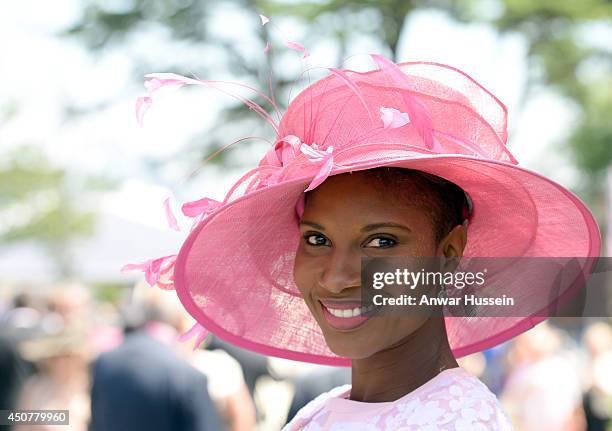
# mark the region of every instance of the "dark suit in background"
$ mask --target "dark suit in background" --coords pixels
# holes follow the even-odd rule
[[[117,349],[102,354],[92,366],[92,391],[91,395],[92,417],[90,428],[93,431],[217,431],[223,430],[219,416],[207,391],[207,380],[205,376],[181,358],[168,347],[155,339],[143,330],[137,330],[127,334],[123,343]]]

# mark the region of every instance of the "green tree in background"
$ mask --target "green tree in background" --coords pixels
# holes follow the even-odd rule
[[[0,167],[0,218],[4,221],[0,227],[0,244],[5,244],[33,240],[43,245],[58,269],[60,278],[70,276],[74,273],[70,251],[70,243],[74,238],[93,234],[95,218],[94,213],[83,208],[77,196],[79,191],[74,187],[79,182],[69,178],[69,173],[62,169],[51,166],[37,148],[25,146],[5,155]],[[79,187],[89,190],[107,186],[97,180],[89,179]]]
[[[570,151],[577,166],[584,174],[578,192],[589,203],[603,225],[606,223],[605,216],[606,197],[605,178],[612,166],[612,61],[612,43],[595,37],[596,43],[587,42],[588,34],[599,30],[599,34],[612,36],[612,3],[604,0],[586,0],[582,1],[556,0],[531,1],[527,0],[499,0],[499,16],[484,19],[478,12],[478,1],[467,0],[464,7],[456,9],[456,18],[466,21],[483,21],[494,25],[501,33],[517,32],[524,36],[528,43],[528,58],[531,71],[527,92],[537,84],[547,84],[578,107],[580,115],[567,142],[562,144],[561,148]]]

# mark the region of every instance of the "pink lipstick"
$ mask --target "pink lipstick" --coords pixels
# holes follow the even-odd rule
[[[347,330],[354,329],[361,325],[371,317],[369,312],[373,309],[373,306],[362,306],[361,302],[355,301],[336,302],[320,300],[324,317],[331,327],[341,330]]]

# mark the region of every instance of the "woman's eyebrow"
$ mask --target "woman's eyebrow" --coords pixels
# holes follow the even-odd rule
[[[298,223],[301,225],[308,225],[317,229],[324,230],[326,229],[321,225],[314,222],[309,221],[305,220],[302,220]]]
[[[385,227],[393,227],[403,229],[409,232],[412,232],[412,230],[405,226],[401,224],[392,222],[384,222],[380,223],[368,224],[361,229],[361,232],[366,232],[380,228]]]

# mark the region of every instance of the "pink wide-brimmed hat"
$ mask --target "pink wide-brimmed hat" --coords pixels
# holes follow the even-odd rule
[[[300,238],[298,223],[304,204],[304,193],[334,175],[385,166],[414,169],[444,178],[463,188],[471,202],[468,218],[468,239],[464,257],[599,256],[601,235],[592,214],[579,198],[565,188],[535,172],[521,167],[506,147],[506,108],[495,96],[462,71],[446,65],[429,62],[394,63],[378,54],[370,55],[378,67],[367,72],[330,68],[330,75],[311,84],[292,100],[278,125],[259,105],[243,100],[274,127],[277,139],[261,160],[230,189],[222,203],[208,198],[183,204],[183,214],[194,219],[190,233],[178,253],[127,267],[144,269],[150,284],[175,291],[186,309],[199,323],[184,337],[208,331],[234,344],[267,355],[329,365],[350,365],[350,359],[338,356],[329,350],[322,333],[293,280],[294,259]],[[456,358],[494,346],[542,322],[544,317],[487,317],[445,317],[449,343]],[[213,84],[218,81],[202,81],[171,74],[151,74],[149,84],[150,92],[164,85]],[[509,267],[498,274],[498,282],[515,286],[522,276]],[[139,112],[152,103],[149,95],[138,101]],[[591,273],[592,260],[584,260],[583,273]]]

